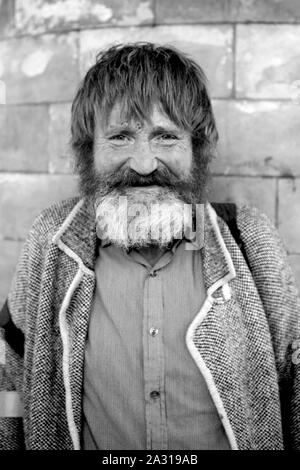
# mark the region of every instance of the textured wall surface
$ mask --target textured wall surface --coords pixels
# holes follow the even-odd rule
[[[72,174],[72,158],[68,146],[70,105],[78,82],[94,59],[97,52],[109,45],[126,41],[151,41],[173,44],[194,57],[203,67],[208,75],[220,136],[219,155],[213,166],[213,199],[217,201],[230,201],[243,202],[260,207],[279,228],[300,286],[300,21],[300,2],[296,0],[105,0],[0,0],[0,201],[0,303],[5,299],[22,243],[35,216],[51,202],[76,194],[76,182]]]

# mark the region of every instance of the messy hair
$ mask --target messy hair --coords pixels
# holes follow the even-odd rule
[[[96,62],[89,70],[81,83],[73,102],[71,114],[71,144],[75,157],[75,164],[79,173],[84,173],[93,163],[93,147],[96,116],[107,119],[115,103],[119,101],[126,116],[149,121],[153,104],[158,103],[164,112],[175,124],[191,133],[194,158],[201,159],[202,169],[207,166],[218,138],[217,130],[210,100],[207,90],[207,81],[204,73],[200,66],[191,59],[173,47],[156,45],[152,43],[133,43],[135,44],[116,45],[97,55]]]

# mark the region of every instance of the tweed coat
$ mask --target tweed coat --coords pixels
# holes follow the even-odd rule
[[[204,247],[202,251],[204,281],[207,292],[206,300],[186,332],[186,345],[204,378],[221,420],[232,449],[300,449],[300,312],[295,284],[281,241],[266,216],[253,209],[242,207],[238,209],[237,222],[246,249],[251,271],[224,221],[218,218],[210,203],[205,206]],[[96,235],[93,211],[87,201],[74,198],[56,204],[45,210],[35,221],[24,246],[8,297],[8,304],[14,324],[25,333],[25,359],[20,358],[5,342],[5,359],[1,365],[0,392],[14,392],[22,397],[23,416],[0,417],[0,449],[79,449],[81,444],[82,400],[84,350],[95,283]]]

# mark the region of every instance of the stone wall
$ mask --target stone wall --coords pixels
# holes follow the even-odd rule
[[[68,148],[70,104],[78,82],[94,59],[97,52],[110,44],[138,40],[174,44],[195,58],[204,68],[208,76],[220,134],[219,156],[214,165],[213,200],[244,202],[258,207],[269,215],[280,231],[300,285],[300,40],[300,2],[296,0],[104,0],[100,2],[93,0],[0,0],[0,112],[0,302],[5,299],[22,243],[34,218],[40,210],[52,202],[76,194],[76,182],[72,174],[72,159]]]

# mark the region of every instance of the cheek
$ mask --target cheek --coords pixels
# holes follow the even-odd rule
[[[103,144],[104,145],[99,144],[94,147],[94,160],[96,169],[100,172],[109,172],[113,171],[125,163],[128,155],[128,151],[124,153],[124,149],[114,149],[107,145]]]
[[[188,174],[190,172],[192,165],[192,150],[190,146],[181,145],[171,149],[171,148],[167,150],[163,149],[158,157],[161,161],[169,167],[175,173],[179,175],[181,174],[184,175]]]

